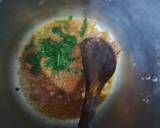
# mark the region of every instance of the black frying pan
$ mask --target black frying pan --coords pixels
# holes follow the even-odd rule
[[[14,92],[13,78],[14,76],[12,73],[14,69],[12,63],[15,57],[16,49],[19,44],[21,39],[25,34],[28,31],[38,24],[39,22],[52,17],[70,15],[88,15],[107,25],[113,31],[114,35],[123,49],[123,59],[121,71],[118,81],[115,85],[115,89],[108,100],[107,105],[103,111],[100,111],[97,115],[98,128],[160,128],[160,85],[159,81],[160,77],[160,16],[160,0],[65,0],[0,0],[0,128],[59,128],[76,127],[76,123],[74,126],[70,126],[63,122],[57,120],[56,124],[49,123],[33,115],[18,101]]]

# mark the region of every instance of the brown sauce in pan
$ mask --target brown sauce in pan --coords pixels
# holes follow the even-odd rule
[[[108,41],[110,40],[109,33],[106,31],[101,31],[96,28],[96,23],[93,19],[88,19],[87,27],[84,38],[79,35],[81,27],[83,24],[83,18],[81,19],[71,19],[67,21],[68,27],[66,30],[64,24],[63,19],[51,21],[37,29],[33,34],[31,41],[26,45],[20,58],[20,68],[19,72],[21,88],[25,96],[33,107],[35,109],[50,117],[53,117],[62,119],[77,118],[80,114],[82,104],[85,93],[84,86],[85,88],[85,80],[83,72],[82,60],[80,50],[79,44],[83,39],[87,37],[92,37],[94,36],[103,38]],[[71,55],[72,58],[76,58],[68,67],[72,70],[64,69],[55,73],[51,68],[45,66],[44,63],[47,59],[43,56],[40,61],[41,72],[35,75],[31,71],[32,65],[26,62],[24,59],[25,56],[30,53],[34,53],[40,46],[38,40],[42,38],[49,38],[53,41],[58,41],[62,38],[54,34],[51,31],[53,27],[60,27],[64,33],[67,33],[75,36],[77,40],[77,44],[73,48]],[[101,94],[98,104],[102,103],[106,98],[109,94],[112,87],[112,82],[115,78],[113,76],[107,83]],[[111,42],[111,45],[115,51],[117,58],[119,54],[120,49],[115,42]],[[34,47],[32,45],[34,39]]]

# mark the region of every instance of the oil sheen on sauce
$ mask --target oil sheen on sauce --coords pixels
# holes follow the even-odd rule
[[[113,48],[117,57],[117,59],[120,52],[120,48],[116,44],[115,42],[110,41],[109,31],[101,31],[96,28],[96,23],[93,19],[89,18],[87,20],[87,24],[84,37],[80,36],[80,32],[84,23],[84,18],[79,18],[72,19],[71,17],[67,19],[59,19],[50,21],[39,28],[34,32],[31,39],[28,43],[24,48],[22,55],[19,60],[20,60],[20,66],[19,73],[21,88],[25,97],[26,97],[33,108],[48,116],[48,117],[52,117],[61,119],[65,119],[76,118],[80,116],[81,108],[83,103],[83,99],[85,94],[85,80],[83,72],[82,60],[81,53],[79,45],[84,38],[91,37],[99,37],[103,38],[108,41]],[[34,67],[25,61],[25,56],[31,53],[34,53],[40,49],[40,45],[39,40],[44,39],[48,39],[55,42],[58,42],[62,40],[62,37],[56,34],[54,34],[52,30],[54,28],[61,28],[62,32],[66,34],[73,35],[77,40],[77,44],[74,46],[70,55],[73,60],[68,67],[61,70],[57,72],[50,68],[45,66],[45,63],[47,59],[46,57],[41,57],[40,62],[41,72],[35,75],[30,70]],[[102,92],[99,100],[97,104],[98,105],[104,101],[109,94],[112,87],[112,82],[114,79],[114,75],[106,84]]]

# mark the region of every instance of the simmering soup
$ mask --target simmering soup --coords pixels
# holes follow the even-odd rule
[[[91,18],[74,18],[71,16],[67,17],[69,18],[51,20],[34,31],[31,40],[26,45],[20,58],[20,68],[19,72],[21,87],[24,95],[28,100],[34,109],[38,110],[42,113],[48,116],[62,119],[69,118],[75,118],[79,116],[85,93],[85,77],[84,77],[82,61],[80,46],[81,41],[88,37],[100,37],[108,41],[113,48],[117,57],[121,51],[116,42],[110,40],[110,32],[106,31],[99,30],[95,21]],[[112,82],[114,79],[114,75],[106,84],[102,92],[99,100],[97,105],[104,101],[104,100],[108,95],[112,87]]]

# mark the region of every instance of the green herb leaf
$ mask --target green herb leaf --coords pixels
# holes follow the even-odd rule
[[[68,20],[72,20],[73,18],[73,16],[71,14],[68,18]]]
[[[81,38],[84,37],[85,34],[87,30],[88,24],[86,16],[83,21],[83,24],[80,31],[80,36]]]
[[[63,23],[64,29],[66,29],[66,31],[69,27],[69,21],[73,19],[73,16],[71,15],[66,19],[58,21],[62,23]]]
[[[71,74],[77,74],[78,72],[76,68],[68,68],[67,71]]]
[[[69,27],[69,23],[68,23],[71,19],[72,21],[73,16],[72,18],[72,15],[68,17],[68,19],[63,20],[64,29],[68,29]]]
[[[30,54],[26,55],[25,60],[26,62],[32,65],[31,72],[36,75],[38,75],[40,72],[41,71],[40,60],[36,53],[28,53]]]
[[[77,40],[75,36],[69,35],[65,35],[63,40],[64,42],[70,44],[68,45],[75,46],[73,45],[77,44]]]
[[[62,31],[59,27],[54,27],[53,29],[52,27],[52,31],[55,35],[56,34],[60,36],[63,36],[64,33]]]
[[[75,36],[66,34],[62,32],[62,30],[58,27],[54,27],[52,30],[53,33],[58,35],[64,38],[59,42],[56,42],[52,41],[49,39],[40,39],[40,50],[36,53],[31,53],[27,55],[25,59],[28,63],[33,65],[31,71],[32,69],[33,74],[38,74],[40,71],[41,70],[40,61],[41,58],[45,58],[48,59],[44,62],[46,67],[47,67],[51,68],[54,72],[58,72],[65,69],[70,65],[73,60],[71,57],[72,50],[75,45],[77,44],[77,40]]]
[[[53,71],[58,71],[56,72],[63,70],[69,66],[67,65],[70,65],[72,61],[70,54],[71,54],[73,47],[77,41],[75,37],[74,36],[70,36],[68,35],[64,37],[63,41],[59,42],[53,42],[49,40],[45,39],[42,39],[40,43],[41,43],[41,46],[40,53],[42,57],[46,57],[47,59],[47,61],[45,63],[46,66],[52,68]]]
[[[68,20],[62,20],[61,22],[63,23],[64,29],[68,29],[69,27]]]

